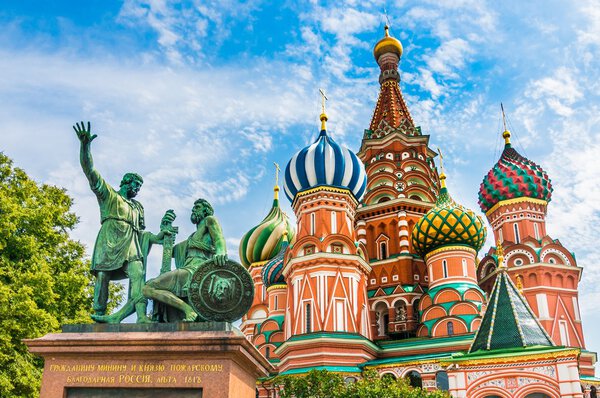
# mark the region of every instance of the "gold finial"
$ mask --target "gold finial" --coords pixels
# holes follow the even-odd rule
[[[440,165],[441,173],[439,176],[440,181],[441,185],[442,188],[446,188],[446,181],[445,183],[446,177],[443,162],[443,157],[441,149],[438,146],[437,150],[440,157]]]
[[[502,244],[500,240],[497,241],[496,253],[498,264],[498,268],[504,268],[506,267],[504,263],[504,256]]]
[[[283,241],[287,242],[288,240],[288,232],[289,231],[285,230],[283,232]]]
[[[323,89],[319,89],[320,95],[321,95],[322,105],[322,112],[320,116],[321,124],[321,131],[326,130],[326,122],[328,118],[325,111],[325,101],[329,99],[327,97],[325,94]]]
[[[501,104],[501,107],[503,122],[504,131],[502,135],[505,141],[505,145],[510,145],[510,140],[511,134],[508,130],[506,122],[506,117],[505,113],[502,102]]]
[[[389,27],[387,23],[386,23],[384,27],[385,35],[385,37],[390,37],[389,32]]]
[[[278,199],[278,195],[279,189],[278,182],[279,178],[280,166],[275,162],[273,162],[275,166],[276,171],[275,174],[275,178],[274,195],[274,199]]]
[[[516,284],[517,289],[522,293],[523,291],[522,275],[518,274],[516,276],[517,283]]]

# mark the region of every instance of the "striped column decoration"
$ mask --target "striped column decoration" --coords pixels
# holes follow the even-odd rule
[[[409,253],[409,237],[408,224],[406,216],[406,212],[402,211],[398,213],[399,241],[400,254]]]
[[[358,240],[358,242],[363,244],[364,245],[368,244],[367,243],[366,224],[367,223],[363,220],[356,222],[356,229]]]

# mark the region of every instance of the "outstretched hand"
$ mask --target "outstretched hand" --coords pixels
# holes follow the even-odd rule
[[[72,127],[75,131],[80,142],[85,145],[89,145],[97,136],[96,134],[92,135],[91,134],[91,125],[89,121],[88,120],[87,126],[87,130],[83,121],[80,123],[76,123],[76,125]]]

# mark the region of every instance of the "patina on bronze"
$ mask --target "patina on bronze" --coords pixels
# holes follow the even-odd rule
[[[232,322],[239,319],[250,309],[254,295],[253,282],[249,272],[239,263],[229,260],[220,266],[215,261],[208,261],[192,275],[188,292],[188,296],[190,304],[203,320]]]

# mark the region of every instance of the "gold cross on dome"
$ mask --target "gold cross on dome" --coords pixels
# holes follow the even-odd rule
[[[324,90],[320,88],[319,91],[322,98],[322,113],[325,114],[325,101],[328,100],[327,96],[325,95]]]
[[[443,155],[441,150],[438,146],[437,151],[438,152],[440,159],[440,167],[443,174],[444,172],[443,159]]]
[[[276,170],[276,181],[275,185],[278,185],[279,175],[280,170],[280,166],[275,162],[274,163]]]

